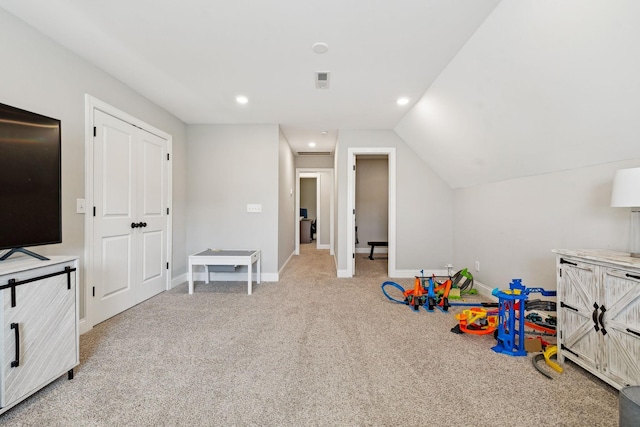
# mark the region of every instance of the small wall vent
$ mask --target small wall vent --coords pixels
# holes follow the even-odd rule
[[[316,89],[327,89],[329,88],[330,76],[330,72],[326,71],[321,71],[323,72],[316,72],[315,75],[315,79]]]
[[[308,151],[306,152],[297,152],[297,155],[300,156],[326,156],[331,155],[331,151]]]

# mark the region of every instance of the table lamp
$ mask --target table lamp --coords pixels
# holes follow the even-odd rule
[[[614,178],[612,191],[611,202],[611,207],[631,207],[631,249],[630,253],[631,257],[640,258],[640,168],[635,168],[623,169],[616,171]]]

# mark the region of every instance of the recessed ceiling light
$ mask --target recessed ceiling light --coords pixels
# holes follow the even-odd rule
[[[322,135],[327,135],[328,133],[328,131],[324,130],[320,132]]]
[[[319,42],[312,45],[312,50],[316,53],[320,54],[325,53],[329,50],[328,45],[325,43]]]
[[[237,103],[242,104],[246,104],[248,103],[248,99],[247,97],[243,95],[240,95],[236,97],[236,99]]]
[[[316,143],[314,142],[310,142],[308,143],[309,147],[315,147],[316,145]]]
[[[397,104],[400,105],[405,105],[409,103],[409,98],[403,97],[399,98],[398,97]]]

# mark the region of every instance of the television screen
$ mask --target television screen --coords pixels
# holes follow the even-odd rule
[[[62,242],[61,217],[61,124],[59,120],[47,117],[6,105],[0,103],[0,249],[16,248],[58,243]]]

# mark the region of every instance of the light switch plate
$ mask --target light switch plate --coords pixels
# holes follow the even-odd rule
[[[77,202],[76,209],[76,213],[82,214],[86,213],[85,199],[77,199],[76,202]]]

